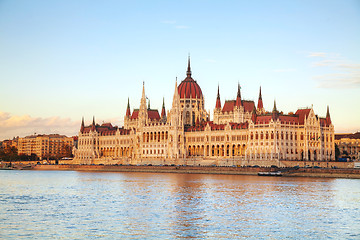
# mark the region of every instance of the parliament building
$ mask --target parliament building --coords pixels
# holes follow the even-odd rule
[[[143,83],[142,94],[139,108],[131,111],[129,99],[124,119],[124,126],[120,128],[109,123],[97,124],[94,118],[91,125],[85,126],[83,118],[79,133],[78,147],[75,151],[74,164],[118,164],[187,165],[246,166],[250,165],[269,166],[274,165],[281,166],[281,160],[335,161],[334,128],[330,116],[328,107],[326,117],[318,117],[312,108],[299,109],[293,114],[283,114],[277,109],[275,100],[272,111],[266,111],[263,106],[261,87],[257,104],[253,101],[242,99],[239,84],[237,88],[236,99],[226,101],[222,106],[220,98],[219,86],[217,90],[217,97],[212,120],[210,120],[210,113],[205,110],[204,96],[200,87],[192,77],[189,57],[187,70],[185,79],[178,85],[176,80],[171,109],[166,112],[164,102],[160,114],[158,110],[151,109],[145,94],[145,87]]]

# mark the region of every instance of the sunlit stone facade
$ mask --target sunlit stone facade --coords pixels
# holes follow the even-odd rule
[[[114,127],[110,123],[99,125],[94,120],[91,125],[85,127],[83,119],[79,135],[78,149],[75,154],[74,163],[83,164],[153,164],[220,165],[258,165],[265,166],[276,165],[281,166],[281,160],[305,160],[330,161],[335,159],[334,148],[334,127],[331,122],[329,108],[325,118],[318,117],[311,108],[297,110],[295,114],[286,115],[281,113],[277,110],[275,102],[273,110],[269,112],[264,110],[260,88],[258,103],[256,108],[254,101],[245,100],[241,99],[240,85],[238,85],[236,99],[227,101],[221,106],[219,87],[214,112],[213,122],[209,118],[209,113],[204,110],[204,97],[200,87],[192,77],[189,58],[187,76],[178,86],[176,82],[171,109],[166,114],[164,102],[160,116],[159,111],[150,108],[145,95],[145,86],[143,85],[140,107],[131,113],[129,100],[124,121],[124,128]]]
[[[72,137],[67,137],[63,135],[55,134],[51,134],[47,135],[33,135],[18,139],[18,155],[35,155],[41,159],[55,158],[58,159],[62,157],[70,157],[71,155],[72,149],[74,145],[74,141]]]

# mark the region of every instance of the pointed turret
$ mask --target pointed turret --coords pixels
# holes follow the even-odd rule
[[[163,103],[162,107],[161,118],[162,118],[166,117],[166,113],[165,108],[164,97],[163,99]]]
[[[82,121],[81,125],[80,132],[83,133],[85,125],[84,127],[84,117],[82,117]]]
[[[95,122],[95,118],[93,115],[93,121],[91,126],[91,130],[94,131],[96,130]]]
[[[261,85],[260,88],[258,101],[257,110],[260,111],[263,109],[263,104],[261,90]]]
[[[241,95],[240,89],[241,89],[239,82],[238,84],[238,88],[236,102],[236,106],[238,107],[242,106]]]
[[[279,116],[279,113],[276,106],[276,102],[274,99],[274,106],[272,112],[272,118],[275,122],[278,118]]]
[[[220,92],[219,94],[219,84],[218,86],[218,90],[217,95],[216,104],[215,108],[217,109],[221,109]]]
[[[148,113],[146,104],[146,100],[145,89],[144,83],[143,81],[143,86],[142,97],[141,99],[139,112],[138,117],[138,127],[142,126],[147,123]]]
[[[172,106],[173,108],[178,107],[180,101],[178,89],[177,82],[177,76],[176,79],[175,86],[175,90],[174,92]]]
[[[128,100],[127,108],[126,112],[126,116],[129,117],[131,116],[130,106],[129,101],[129,97]]]
[[[329,125],[331,124],[331,119],[329,111],[329,106],[327,106],[326,121],[328,126]]]
[[[187,77],[191,77],[191,73],[190,60],[190,54],[188,57],[188,63],[187,74],[186,72],[187,76]]]

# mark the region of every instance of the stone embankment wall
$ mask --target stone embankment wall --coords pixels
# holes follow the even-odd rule
[[[322,168],[346,168],[354,168],[354,162],[344,162],[324,161],[301,161],[285,160],[281,160],[282,166],[287,167],[292,167],[296,166],[303,167],[314,167],[314,166]]]
[[[360,179],[360,169],[335,169],[305,168],[284,168],[280,169],[276,168],[252,167],[213,167],[175,166],[125,166],[103,165],[37,165],[32,169],[37,170],[60,170],[79,171],[122,172],[139,172],[162,173],[183,173],[206,174],[218,174],[241,175],[256,175],[260,172],[273,171],[283,171],[283,176],[290,177],[316,177],[339,178],[355,178]]]

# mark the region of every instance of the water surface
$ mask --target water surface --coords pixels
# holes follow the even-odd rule
[[[236,238],[267,239],[360,239],[360,180],[356,179],[288,178],[228,175],[156,173],[127,173],[59,171],[0,171],[0,239],[34,238],[45,239],[162,239],[185,238],[210,239],[232,239]]]

